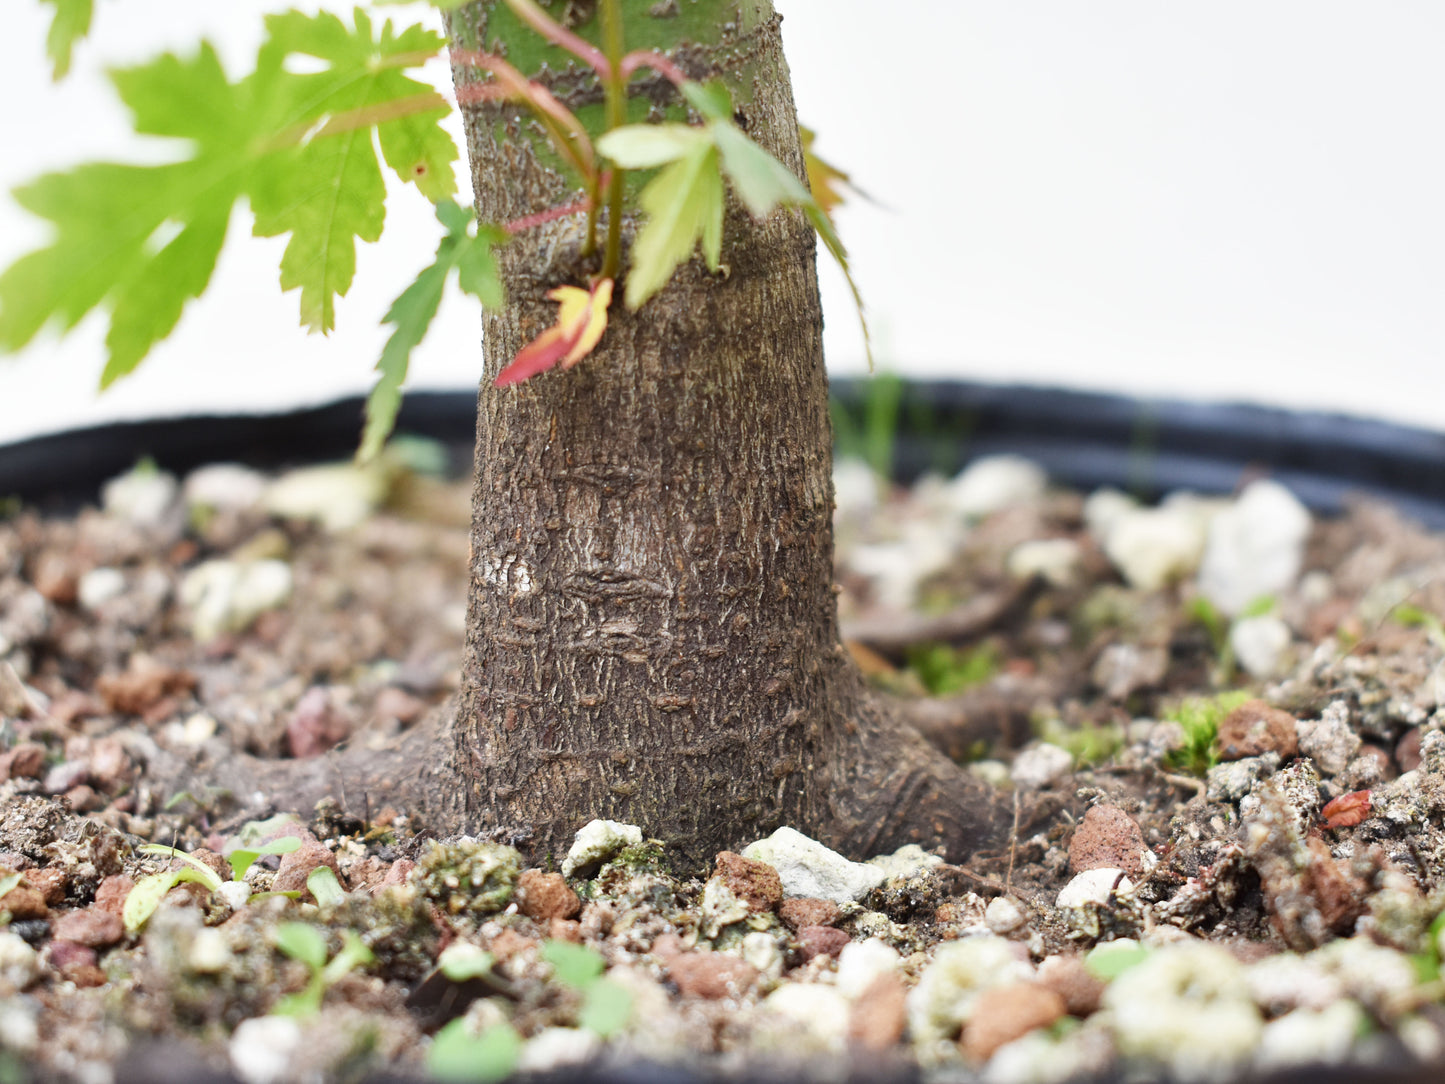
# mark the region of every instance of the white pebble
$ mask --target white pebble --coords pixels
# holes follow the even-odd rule
[[[569,878],[579,870],[605,862],[629,846],[634,846],[643,843],[643,834],[640,827],[610,820],[594,819],[577,832],[570,848],[562,863],[562,873]]]
[[[229,1058],[234,1071],[247,1084],[272,1084],[289,1078],[291,1065],[302,1039],[300,1024],[293,1018],[284,1016],[260,1016],[242,1021],[233,1032],[228,1047]]]
[[[1199,589],[1221,612],[1236,615],[1261,597],[1273,595],[1290,588],[1298,575],[1312,520],[1307,510],[1285,487],[1268,479],[1251,483],[1230,506],[1212,520],[1199,572]]]
[[[1268,679],[1277,676],[1292,638],[1291,628],[1280,618],[1272,614],[1237,619],[1231,627],[1229,635],[1230,646],[1239,664],[1252,676],[1261,679]]]
[[[1106,904],[1114,893],[1130,891],[1134,885],[1121,869],[1104,867],[1084,871],[1076,875],[1060,892],[1056,900],[1056,906],[1062,909],[1078,907],[1088,903]]]
[[[151,467],[136,467],[126,473],[110,480],[103,486],[101,495],[103,511],[138,526],[147,527],[159,526],[165,519],[175,500],[179,487],[175,476]]]
[[[1076,540],[1065,538],[1031,540],[1020,544],[1010,551],[1006,560],[1006,568],[1010,576],[1020,581],[1037,577],[1055,588],[1068,588],[1079,580],[1082,569],[1082,549]]]
[[[1010,774],[1013,784],[1024,789],[1041,789],[1063,778],[1073,768],[1073,756],[1066,750],[1053,744],[1041,742],[1019,752],[1012,763]]]
[[[896,950],[877,937],[860,941],[851,941],[843,947],[837,959],[836,989],[851,1000],[857,998],[881,975],[896,973],[901,963],[901,957]]]
[[[267,486],[267,477],[256,471],[236,464],[218,463],[199,467],[187,476],[183,485],[183,495],[188,506],[233,511],[243,511],[259,504]]]
[[[94,611],[124,592],[126,585],[125,575],[118,569],[109,567],[99,567],[89,571],[80,577],[77,587],[77,597],[81,607],[87,611]]]
[[[1036,498],[1044,492],[1047,480],[1044,470],[1028,459],[1013,455],[997,455],[980,458],[969,464],[949,485],[945,499],[954,511],[966,518],[981,518],[1007,507],[1025,503]]]
[[[841,904],[860,899],[887,878],[884,871],[874,866],[853,862],[789,827],[781,827],[766,839],[750,843],[742,852],[745,857],[768,863],[776,869],[786,895],[828,899]]]

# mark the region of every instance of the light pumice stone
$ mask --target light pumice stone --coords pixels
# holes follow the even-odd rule
[[[927,852],[919,844],[905,844],[892,853],[873,857],[868,860],[867,864],[882,870],[888,878],[901,877],[907,878],[944,864],[944,860],[940,856]]]
[[[1043,469],[1030,460],[1014,455],[994,455],[975,460],[956,476],[947,489],[945,498],[952,510],[966,518],[982,518],[999,510],[1035,499],[1044,492],[1048,478]]]
[[[850,999],[855,999],[865,991],[871,983],[881,975],[896,973],[901,965],[901,956],[896,950],[878,938],[869,938],[862,941],[852,941],[843,947],[837,959],[835,989]]]
[[[229,511],[243,511],[259,504],[268,484],[266,477],[258,471],[233,463],[215,463],[200,467],[188,474],[181,489],[187,506]]]
[[[1121,1055],[1165,1067],[1178,1080],[1188,1082],[1221,1082],[1233,1079],[1253,1056],[1263,1031],[1263,1019],[1252,1000],[1244,967],[1225,949],[1202,942],[1184,942],[1160,948],[1115,978],[1105,990],[1103,1001]]]
[[[152,467],[137,467],[105,483],[101,495],[102,507],[106,513],[141,527],[155,527],[165,522],[177,496],[179,486],[176,478],[167,472]]]
[[[847,999],[836,987],[813,983],[787,983],[772,991],[759,1005],[763,1012],[782,1017],[799,1025],[828,1048],[841,1050],[845,1043],[850,1007]]]
[[[1009,553],[1006,560],[1006,570],[1014,579],[1025,580],[1037,577],[1054,588],[1065,589],[1078,582],[1082,572],[1082,549],[1076,540],[1065,538],[1031,540],[1015,546]]]
[[[7,930],[0,930],[0,996],[11,996],[23,990],[38,978],[40,973],[40,964],[38,955],[34,949],[16,934]]]
[[[1285,487],[1268,479],[1250,483],[1233,503],[1212,520],[1198,578],[1200,590],[1222,613],[1235,616],[1257,599],[1282,592],[1293,585],[1302,564],[1304,547],[1312,522],[1308,511]]]
[[[1050,743],[1040,742],[1019,752],[1010,767],[1010,776],[1014,785],[1027,790],[1040,789],[1056,782],[1073,769],[1073,755],[1066,750]]]
[[[1113,893],[1130,891],[1134,885],[1121,869],[1102,867],[1080,872],[1061,890],[1056,900],[1056,907],[1063,908],[1080,907],[1087,903],[1106,904]]]
[[[1279,674],[1287,651],[1293,639],[1289,626],[1277,615],[1267,614],[1237,619],[1230,628],[1229,643],[1237,661],[1253,677],[1267,680]]]
[[[967,1021],[980,997],[991,988],[1032,979],[1034,970],[1019,955],[1011,943],[992,934],[943,943],[908,996],[907,1009],[910,1032],[916,1041],[923,1043],[952,1038]]]
[[[627,847],[642,844],[643,834],[640,827],[610,820],[594,819],[578,831],[570,848],[562,863],[562,874],[570,878],[578,870],[607,861]]]
[[[1271,1070],[1296,1065],[1340,1064],[1348,1059],[1356,1036],[1367,1032],[1371,1022],[1359,1004],[1347,998],[1343,998],[1322,1009],[1297,1009],[1267,1023],[1255,1055],[1255,1065],[1261,1069]]]
[[[125,575],[121,570],[111,567],[98,567],[88,571],[80,577],[77,587],[77,598],[81,607],[88,611],[95,611],[106,603],[122,594],[126,587]]]
[[[1198,567],[1205,541],[1205,527],[1197,508],[1178,502],[1153,508],[1142,508],[1120,513],[1112,523],[1104,540],[1104,552],[1132,588],[1152,591],[1192,574]]]
[[[875,866],[853,862],[792,828],[784,826],[765,839],[749,844],[743,851],[743,856],[772,865],[778,872],[785,895],[828,899],[840,904],[858,900],[887,879],[887,874]]]
[[[265,491],[262,505],[269,514],[282,518],[316,521],[329,531],[342,531],[358,525],[369,517],[385,498],[388,486],[385,469],[378,461],[363,467],[356,467],[349,463],[320,465],[293,470],[275,480]]]
[[[581,1027],[549,1027],[541,1030],[526,1043],[519,1056],[516,1068],[520,1072],[541,1072],[584,1063],[595,1059],[601,1052],[602,1040],[596,1033]]]
[[[291,1066],[302,1039],[301,1027],[295,1017],[268,1015],[243,1020],[235,1029],[228,1045],[231,1067],[246,1084],[271,1084],[290,1079]]]

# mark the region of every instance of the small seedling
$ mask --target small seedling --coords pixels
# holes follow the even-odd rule
[[[1136,942],[1128,940],[1118,940],[1097,945],[1082,958],[1085,968],[1098,979],[1108,982],[1141,963],[1149,957],[1151,950]]]
[[[276,947],[285,954],[305,964],[312,972],[306,988],[296,993],[289,994],[277,1001],[272,1010],[274,1015],[307,1016],[319,1011],[327,988],[358,967],[374,962],[374,954],[351,929],[341,931],[342,947],[328,963],[326,936],[317,928],[307,923],[289,922],[277,926],[274,935]]]
[[[23,878],[21,873],[13,873],[0,880],[0,901],[20,884]],[[12,916],[8,910],[0,908],[0,924],[8,924]]]
[[[439,1030],[434,1037],[427,1058],[427,1066],[431,1075],[439,1080],[472,1084],[485,1084],[508,1077],[516,1067],[524,1041],[510,1024],[496,1024],[477,1036],[470,1035],[465,1017],[458,1017]]]
[[[180,882],[200,883],[213,893],[220,889],[223,882],[216,872],[185,852],[170,846],[159,844],[146,844],[139,849],[144,853],[162,855],[177,859],[185,864],[141,878],[127,896],[121,912],[127,933],[136,934],[143,928],[166,894]],[[298,837],[284,837],[257,849],[234,851],[229,857],[235,880],[240,881],[257,858],[264,854],[283,854],[296,850],[302,844]]]
[[[1196,697],[1187,698],[1171,711],[1163,713],[1166,720],[1179,723],[1184,733],[1184,744],[1166,755],[1164,762],[1169,768],[1200,776],[1219,763],[1217,737],[1219,726],[1228,714],[1249,699],[1251,694],[1246,690],[1232,690],[1208,698]]]
[[[617,1032],[627,1023],[632,1011],[632,994],[619,984],[603,977],[606,965],[604,959],[592,949],[562,941],[546,941],[542,948],[542,957],[553,965],[553,979],[582,993],[583,1003],[577,1018],[578,1025],[604,1038]]]
[[[1034,731],[1040,740],[1067,750],[1073,756],[1076,769],[1099,764],[1111,759],[1124,744],[1125,734],[1121,724],[1100,724],[1087,719],[1077,726],[1071,726],[1055,716],[1035,722]]]
[[[329,867],[322,865],[312,870],[307,877],[307,887],[317,904],[323,908],[335,906],[344,902],[345,892],[341,887],[334,872]]]
[[[957,648],[939,643],[920,645],[908,651],[908,666],[916,674],[929,693],[935,696],[947,696],[982,683],[997,673],[1000,663],[997,647],[990,640],[970,648]]]

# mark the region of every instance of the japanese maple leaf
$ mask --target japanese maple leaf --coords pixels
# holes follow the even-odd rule
[[[502,387],[521,382],[560,363],[563,368],[570,368],[593,350],[607,327],[607,313],[613,294],[613,279],[605,278],[598,281],[588,291],[572,286],[557,287],[546,295],[560,304],[557,322],[520,350],[514,359],[495,377],[494,386]]]

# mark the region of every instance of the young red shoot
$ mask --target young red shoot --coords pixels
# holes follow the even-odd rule
[[[1325,805],[1321,812],[1322,819],[1326,827],[1333,828],[1354,827],[1369,817],[1371,808],[1371,790],[1361,790],[1339,796]]]
[[[494,379],[495,386],[502,387],[522,382],[559,364],[568,369],[586,356],[596,347],[606,329],[608,308],[613,294],[613,279],[601,278],[588,291],[572,286],[557,287],[546,295],[560,304],[557,322],[520,350],[514,359]]]

